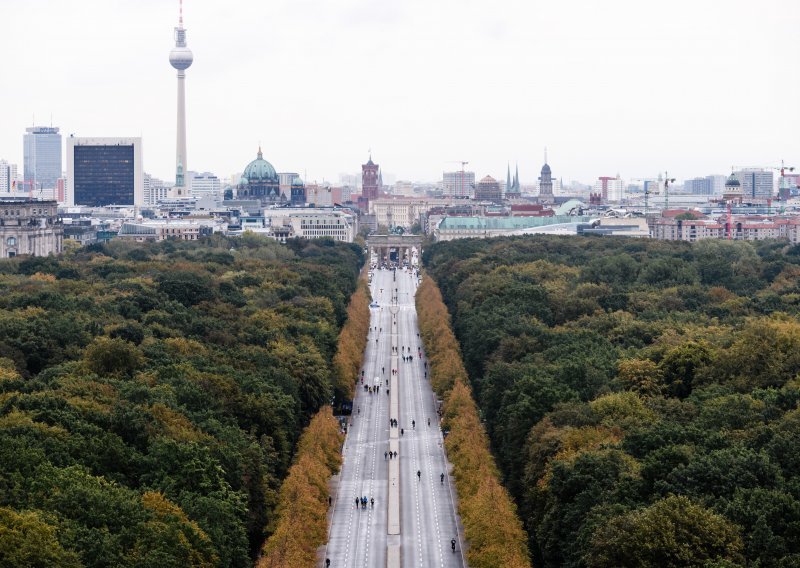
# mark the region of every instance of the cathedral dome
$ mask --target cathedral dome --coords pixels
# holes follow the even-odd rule
[[[541,173],[542,175],[547,174],[551,174],[551,169],[550,167],[546,162],[542,168]]]
[[[260,147],[256,159],[248,164],[243,173],[243,178],[247,179],[249,183],[271,181],[278,182],[278,176],[273,166],[267,161],[263,159],[263,155]]]
[[[741,185],[735,174],[731,174],[731,176],[727,179],[726,184],[725,183],[726,188],[737,188],[741,187]]]

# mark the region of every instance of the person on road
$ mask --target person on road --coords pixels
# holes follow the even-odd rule
[[[445,475],[446,474],[442,473],[440,475],[440,483],[443,485]]]
[[[415,420],[412,419],[412,429],[415,429]]]
[[[373,496],[371,499],[370,497],[370,502],[371,508],[374,508],[375,500]]]
[[[453,553],[455,552],[456,544],[456,540],[453,538],[450,543],[451,545],[451,549]]]
[[[428,417],[427,422],[428,427],[430,427],[430,417],[429,419]]]
[[[331,563],[330,559],[328,558],[327,557],[325,562],[326,564],[326,568],[329,568]]]
[[[359,503],[360,501],[358,497],[356,497],[355,500],[356,508],[360,507],[359,506]]]
[[[418,480],[421,481],[421,470],[418,470],[417,472]]]
[[[401,428],[400,431],[401,436],[405,435],[404,434],[404,429]]]
[[[357,413],[360,414],[360,405],[357,409]]]
[[[388,453],[388,452],[385,451],[384,454],[384,458],[386,461]]]

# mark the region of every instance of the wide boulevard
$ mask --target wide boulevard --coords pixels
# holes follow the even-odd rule
[[[455,509],[454,492],[444,451],[435,398],[427,378],[428,370],[420,338],[414,301],[417,279],[410,271],[375,270],[371,285],[372,296],[378,306],[371,307],[371,324],[363,371],[363,383],[359,382],[343,453],[344,460],[335,494],[329,538],[324,557],[330,561],[330,567],[389,568],[464,567],[462,539]],[[366,507],[355,501],[366,496]],[[456,542],[455,552],[450,548],[453,538]]]

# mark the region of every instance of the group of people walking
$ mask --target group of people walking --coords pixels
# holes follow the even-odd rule
[[[360,508],[363,510],[367,508],[367,505],[369,502],[370,508],[374,508],[375,501],[374,497],[367,498],[367,496],[359,497],[355,497],[355,504],[356,508]]]

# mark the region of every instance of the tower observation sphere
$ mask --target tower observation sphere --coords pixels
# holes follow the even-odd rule
[[[175,70],[183,71],[189,68],[193,62],[193,55],[191,50],[186,47],[176,47],[170,52],[169,59],[170,63]]]

